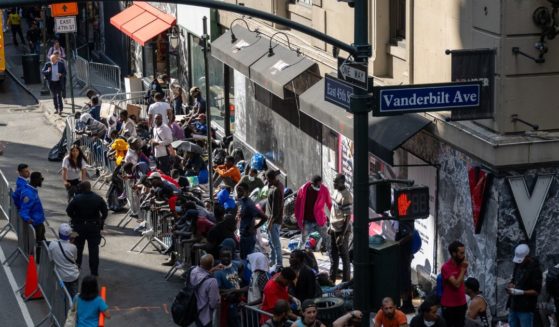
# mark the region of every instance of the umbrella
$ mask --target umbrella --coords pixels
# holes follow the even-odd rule
[[[191,152],[201,154],[203,153],[203,148],[198,145],[188,141],[180,140],[178,140],[171,143],[172,147],[178,150],[186,152]]]

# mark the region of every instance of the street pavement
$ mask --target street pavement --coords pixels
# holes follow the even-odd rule
[[[128,251],[141,236],[132,230],[136,223],[131,223],[126,230],[115,227],[124,214],[111,214],[107,218],[104,234],[106,245],[100,249],[101,260],[99,274],[100,285],[107,287],[107,301],[113,317],[108,323],[109,326],[133,326],[140,325],[163,326],[174,326],[169,311],[170,304],[183,283],[176,277],[167,283],[163,278],[168,268],[159,265],[166,258],[148,247],[143,254]],[[66,195],[59,172],[61,163],[47,161],[48,150],[59,141],[67,113],[62,117],[53,114],[53,106],[49,96],[40,96],[41,84],[25,85],[27,92],[10,79],[7,84],[0,86],[0,141],[5,147],[4,152],[0,159],[0,168],[12,184],[15,180],[17,163],[24,162],[29,164],[32,170],[42,172],[45,178],[40,194],[48,221],[53,228],[57,229],[60,223],[69,221],[65,213]],[[10,286],[6,274],[12,273],[18,287],[24,283],[26,263],[20,256],[9,268],[9,272],[4,268],[0,274],[0,291],[3,295],[0,299],[1,325],[12,326],[25,326],[22,310],[18,309],[17,298]],[[40,299],[25,303],[34,324],[40,321],[47,313],[46,303]],[[8,55],[9,69],[16,78],[21,78],[21,66],[17,62],[22,49],[16,49],[8,43],[6,47]],[[5,240],[0,243],[1,250],[7,257],[15,248],[15,238],[13,233],[9,233]],[[86,248],[82,267],[81,278],[89,273],[87,253]],[[85,98],[78,98],[75,102],[81,106],[85,102]],[[97,191],[103,198],[107,188]],[[51,239],[55,236],[47,232],[47,238]],[[34,104],[34,98],[39,100],[39,104]],[[65,112],[69,112],[69,106],[65,106]]]

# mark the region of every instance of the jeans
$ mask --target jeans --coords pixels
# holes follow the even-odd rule
[[[270,262],[273,263],[275,262],[277,267],[283,267],[282,251],[280,239],[280,230],[281,224],[272,224],[272,225],[268,232],[270,242],[271,252],[271,258]]]
[[[16,47],[18,44],[17,39],[17,35],[19,35],[21,41],[25,46],[25,42],[24,37],[22,33],[21,25],[11,25],[11,27],[12,37],[13,43]]]
[[[240,255],[241,259],[245,260],[249,254],[253,253],[255,248],[256,242],[256,237],[255,235],[247,236],[242,236],[241,234],[240,241]]]
[[[533,312],[519,312],[517,311],[509,310],[508,322],[510,327],[531,327],[533,326],[533,322],[534,316]]]
[[[331,251],[330,244],[330,237],[328,233],[328,228],[326,224],[322,226],[318,226],[317,222],[308,222],[304,221],[304,227],[302,231],[302,238],[300,246],[301,249],[304,249],[308,237],[312,232],[317,231],[320,235],[323,242],[328,253]]]

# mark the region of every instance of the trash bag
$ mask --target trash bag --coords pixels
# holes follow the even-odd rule
[[[52,148],[51,149],[48,154],[48,160],[51,161],[58,162],[62,161],[67,151],[67,143],[66,134],[64,133],[61,138],[59,142]]]
[[[258,169],[256,170],[261,171],[265,170],[266,165],[265,164],[266,159],[265,158],[261,153],[256,153],[252,156],[250,164],[251,168]]]

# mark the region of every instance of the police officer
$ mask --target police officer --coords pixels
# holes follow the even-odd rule
[[[91,275],[98,276],[99,256],[99,246],[101,238],[101,231],[108,213],[107,205],[104,199],[91,191],[91,185],[87,180],[78,184],[78,194],[72,199],[67,208],[66,211],[71,220],[71,227],[79,234],[75,241],[78,252],[76,263],[81,267],[82,257],[86,239],[88,243],[89,257],[89,264]]]
[[[22,219],[28,224],[32,224],[35,230],[36,240],[38,245],[41,246],[43,240],[45,240],[45,229],[44,225],[45,217],[42,204],[38,194],[38,187],[41,187],[44,179],[40,172],[34,172],[30,174],[30,180],[28,184],[23,185],[23,189],[21,191],[19,214]],[[38,262],[40,255],[40,248],[38,248],[36,257]]]

